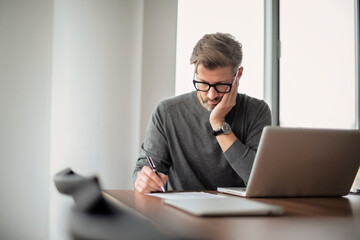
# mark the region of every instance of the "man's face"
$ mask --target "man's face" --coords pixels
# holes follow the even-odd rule
[[[214,69],[207,69],[201,64],[197,66],[196,76],[196,80],[202,82],[213,84],[223,83],[226,84],[232,84],[234,79],[234,75],[233,70],[231,66],[221,67]],[[209,111],[212,111],[222,99],[226,93],[219,93],[214,87],[210,87],[210,88],[207,92],[201,91],[197,92],[198,99],[202,106]]]

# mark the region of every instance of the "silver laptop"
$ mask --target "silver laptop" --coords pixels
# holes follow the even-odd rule
[[[347,195],[351,188],[360,164],[360,131],[354,130],[317,129],[301,128],[286,128],[280,127],[268,126],[264,128],[247,186],[247,188],[225,187],[218,187],[217,191],[247,197],[333,197]]]

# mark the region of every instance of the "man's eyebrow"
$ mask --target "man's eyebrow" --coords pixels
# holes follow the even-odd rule
[[[233,79],[231,80],[226,80],[220,81],[214,84],[232,84]],[[210,82],[206,81],[203,79],[199,77],[196,77],[196,80],[207,83],[208,83]]]

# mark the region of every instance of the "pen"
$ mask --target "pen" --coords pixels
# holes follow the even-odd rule
[[[149,156],[146,157],[151,168],[153,172],[155,172],[156,175],[160,178],[160,177],[157,171],[154,163],[151,157]],[[165,191],[165,189],[162,185],[161,188],[164,193]]]

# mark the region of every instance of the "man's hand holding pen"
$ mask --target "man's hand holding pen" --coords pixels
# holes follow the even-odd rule
[[[138,174],[137,178],[135,182],[135,188],[138,192],[143,193],[147,193],[161,191],[165,192],[164,186],[168,180],[168,176],[162,173],[156,171],[156,169],[154,163],[151,158],[152,157],[147,157],[148,163],[149,161],[149,166],[144,166],[140,172],[138,172]]]

